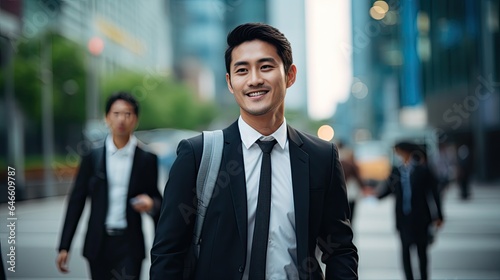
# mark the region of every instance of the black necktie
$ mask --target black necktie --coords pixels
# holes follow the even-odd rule
[[[250,267],[249,272],[249,280],[261,280],[265,279],[267,249],[269,228],[271,197],[271,161],[270,154],[277,140],[267,141],[263,141],[257,140],[256,142],[260,147],[263,153],[257,206],[256,211],[255,223],[251,253]]]

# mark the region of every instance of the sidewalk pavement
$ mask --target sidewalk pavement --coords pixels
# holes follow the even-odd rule
[[[66,197],[60,196],[41,199],[28,200],[16,203],[16,215],[17,219],[15,233],[16,246],[15,255],[15,272],[6,271],[7,279],[38,280],[70,279],[75,280],[91,279],[87,276],[88,266],[82,255],[83,245],[90,205],[86,205],[71,248],[69,262],[69,274],[59,274],[55,263],[60,234],[66,209]],[[5,226],[0,226],[0,239],[2,246],[2,258],[4,262],[6,270],[10,265],[6,263],[9,253],[7,241],[11,231]],[[150,249],[154,236],[154,227],[151,218],[144,214],[143,222],[146,246]],[[0,219],[3,223],[8,224],[7,216],[8,212],[7,204],[0,204]],[[143,261],[142,279],[148,279],[149,259]]]

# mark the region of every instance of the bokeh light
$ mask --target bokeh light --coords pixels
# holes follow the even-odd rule
[[[104,48],[104,43],[102,39],[98,37],[92,37],[89,41],[88,45],[88,49],[90,53],[96,56],[97,56],[101,54]]]
[[[333,139],[334,135],[334,129],[329,125],[322,125],[318,130],[317,134],[319,138],[324,140],[326,141],[330,141]]]

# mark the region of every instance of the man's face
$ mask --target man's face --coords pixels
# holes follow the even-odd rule
[[[134,111],[134,107],[129,103],[123,100],[119,99],[114,102],[111,107],[106,117],[106,121],[108,125],[113,136],[127,136],[131,134],[136,127],[137,123],[137,117]]]
[[[286,89],[294,83],[296,75],[296,68],[293,64],[287,73],[285,73],[283,63],[274,46],[266,42],[259,40],[253,40],[241,44],[233,49],[230,69],[230,73],[226,73],[226,80],[230,91],[234,96],[236,101],[240,107],[240,112],[243,118],[255,116],[272,116],[277,114],[282,116],[284,112],[284,101],[286,93]]]

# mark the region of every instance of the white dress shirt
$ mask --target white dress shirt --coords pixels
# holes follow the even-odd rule
[[[262,156],[262,151],[255,141],[276,139],[277,143],[271,153],[272,182],[271,203],[266,269],[266,279],[298,279],[295,225],[295,215],[288,139],[286,121],[272,134],[268,136],[263,136],[247,124],[240,116],[238,123],[242,141],[242,146],[246,180],[248,222],[247,243],[247,260],[243,280],[248,279],[252,244],[258,196]]]
[[[106,148],[106,169],[108,185],[108,209],[106,217],[106,228],[111,229],[123,229],[127,227],[126,212],[128,190],[135,149],[137,145],[137,138],[132,135],[127,143],[123,148],[119,149],[115,146],[111,135],[108,135],[105,142]]]

